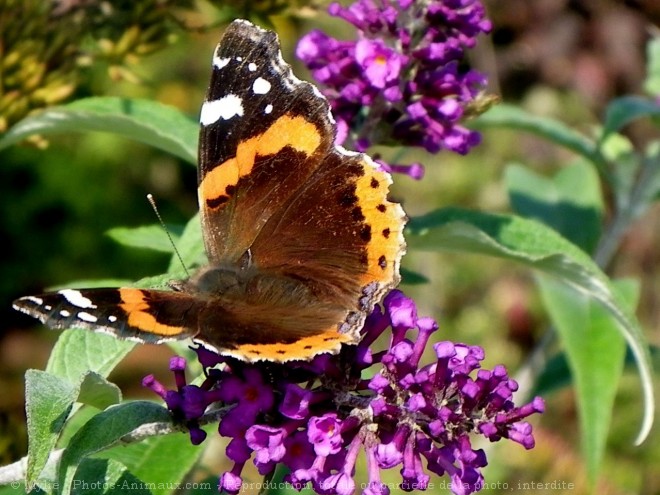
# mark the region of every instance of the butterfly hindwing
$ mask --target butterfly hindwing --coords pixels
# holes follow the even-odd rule
[[[387,174],[378,170],[371,160],[360,154],[347,155],[335,150],[326,157],[317,172],[289,203],[264,228],[252,246],[252,255],[262,269],[294,274],[297,279],[305,280],[326,298],[345,308],[343,332],[350,333],[353,340],[359,340],[359,331],[366,315],[391,287],[399,282],[399,263],[404,250],[403,229],[405,214],[399,205],[388,201],[387,194],[391,180]]]

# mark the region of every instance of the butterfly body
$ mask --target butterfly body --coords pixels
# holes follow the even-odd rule
[[[406,218],[400,206],[386,199],[392,178],[365,155],[349,152],[334,144],[336,127],[327,102],[314,86],[297,79],[283,60],[276,35],[242,20],[230,24],[213,56],[211,83],[200,114],[199,179],[198,196],[204,244],[210,265],[198,269],[188,280],[173,284],[174,291],[129,288],[69,290],[21,298],[13,306],[54,328],[78,327],[109,333],[121,338],[153,343],[190,338],[219,353],[247,361],[286,361],[311,358],[320,353],[337,352],[342,344],[357,344],[365,317],[386,292],[399,282],[399,262],[406,248],[402,233]]]

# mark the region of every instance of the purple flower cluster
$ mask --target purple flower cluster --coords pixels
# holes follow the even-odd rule
[[[480,140],[479,134],[462,126],[460,122],[486,84],[485,76],[463,66],[464,50],[475,46],[477,35],[491,31],[491,22],[486,19],[484,6],[477,0],[358,0],[346,9],[335,2],[328,7],[330,14],[342,18],[358,29],[358,39],[354,41],[340,41],[316,29],[302,38],[297,46],[297,55],[311,71],[315,79],[321,83],[338,125],[338,144],[350,140],[350,147],[363,152],[372,144],[397,144],[422,147],[433,154],[445,149],[465,155]]]
[[[219,488],[231,494],[238,493],[242,485],[241,471],[251,457],[261,475],[272,473],[278,463],[289,469],[285,480],[299,490],[310,484],[320,494],[352,495],[357,487],[354,478],[356,461],[361,450],[366,456],[369,483],[363,491],[366,495],[389,494],[389,488],[381,480],[381,470],[399,467],[402,479],[399,488],[405,491],[426,490],[430,479],[428,472],[451,477],[453,493],[465,494],[480,490],[483,480],[480,469],[487,464],[484,451],[472,449],[470,434],[481,434],[493,442],[507,437],[528,449],[534,446],[531,426],[523,420],[531,414],[544,411],[540,397],[521,407],[514,406],[512,395],[518,386],[501,365],[490,371],[479,369],[485,354],[481,348],[448,342],[433,343],[434,357],[430,364],[421,365],[421,358],[437,325],[430,317],[418,317],[415,302],[394,289],[366,320],[360,345],[345,347],[339,355],[320,355],[311,362],[285,366],[268,363],[247,364],[219,356],[202,348],[197,349],[198,357],[208,374],[201,386],[188,385],[185,380],[183,358],[173,358],[171,364],[178,390],[168,391],[150,375],[144,379],[144,384],[160,395],[174,415],[189,427],[192,443],[199,444],[206,437],[198,422],[209,407],[218,402],[226,411],[219,424],[219,434],[231,438],[226,450],[227,457],[234,462],[233,468],[220,477]],[[372,350],[373,344],[389,327],[391,331],[389,349],[378,352]],[[413,339],[407,338],[410,331],[417,332]]]

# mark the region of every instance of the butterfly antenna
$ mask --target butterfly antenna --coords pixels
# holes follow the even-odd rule
[[[174,251],[182,266],[185,272],[187,277],[190,278],[190,274],[186,267],[181,255],[177,248],[169,230],[163,220],[159,212],[153,195],[150,193],[146,195],[149,202],[158,219],[160,224],[168,238],[172,246]]]

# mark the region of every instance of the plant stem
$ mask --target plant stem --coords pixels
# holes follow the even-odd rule
[[[645,213],[651,205],[653,189],[657,187],[653,179],[658,173],[657,168],[660,162],[651,158],[643,160],[640,172],[627,196],[617,198],[616,205],[621,205],[616,212],[613,219],[608,226],[599,243],[594,258],[596,262],[605,272],[620,246],[622,239],[633,221]]]

